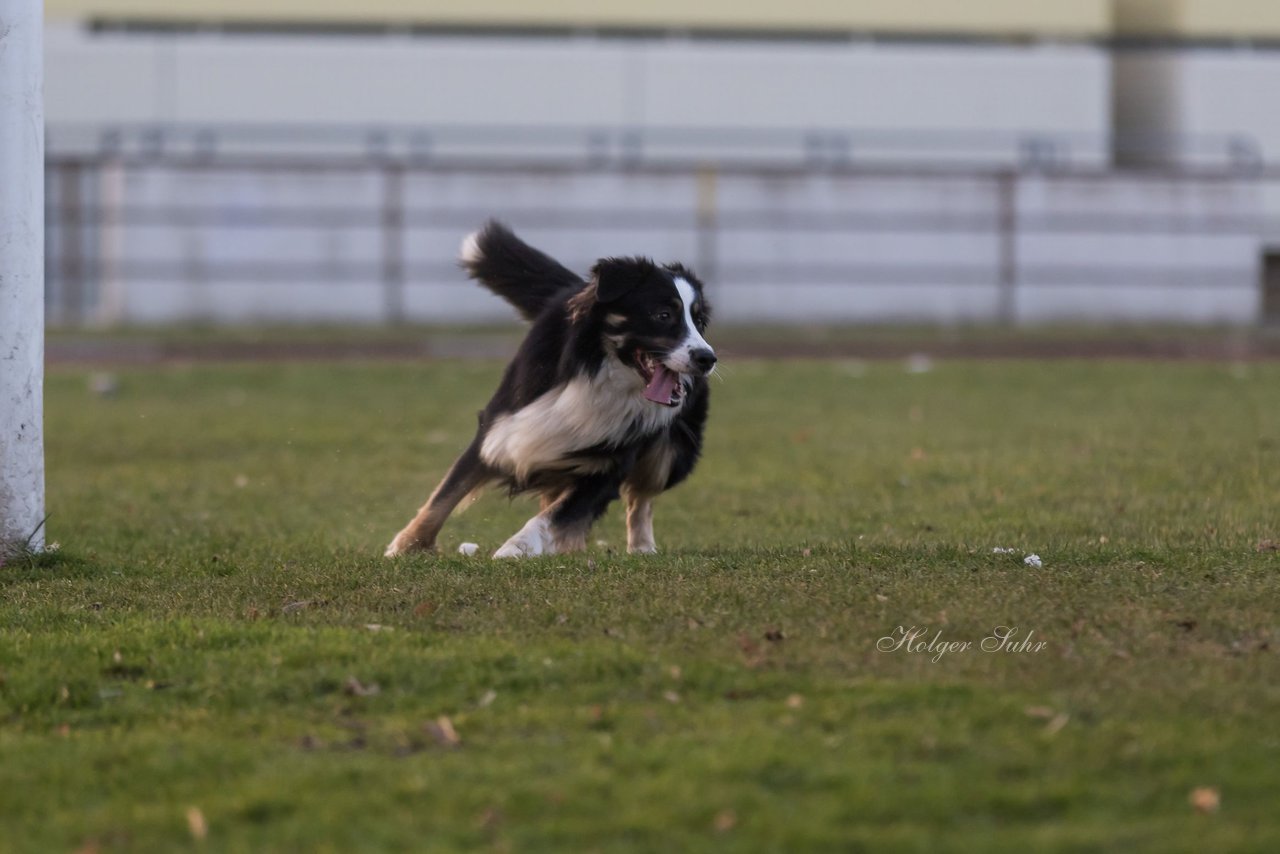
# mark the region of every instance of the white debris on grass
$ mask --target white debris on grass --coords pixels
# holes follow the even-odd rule
[[[119,381],[115,374],[104,372],[95,372],[90,375],[88,380],[89,390],[95,395],[101,397],[112,397],[119,391]]]
[[[1024,559],[1024,564],[1031,567],[1040,568],[1042,567],[1042,560],[1038,554],[1029,554]]]
[[[840,361],[836,363],[835,367],[838,372],[849,377],[859,378],[865,376],[868,370],[866,361],[857,359],[852,359]]]
[[[992,551],[995,554],[1010,554],[1015,553],[1016,549],[1012,548],[994,547]]]
[[[475,543],[465,542],[459,545],[458,552],[461,554],[467,556],[474,556],[480,547]]]
[[[910,374],[922,374],[930,372],[934,366],[932,358],[928,354],[922,353],[914,353],[907,358],[905,364],[905,371]]]

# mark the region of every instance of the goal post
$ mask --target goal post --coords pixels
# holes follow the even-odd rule
[[[0,558],[24,549],[38,551],[43,548],[44,530],[43,373],[44,343],[44,179],[43,44],[43,0],[0,0]]]

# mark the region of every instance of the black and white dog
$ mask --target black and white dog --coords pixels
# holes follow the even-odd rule
[[[539,250],[529,247],[502,224],[491,222],[464,242],[460,262],[473,278],[509,302],[533,324],[489,403],[480,414],[477,434],[415,517],[388,545],[386,556],[434,548],[438,532],[457,504],[490,482],[504,484],[512,494],[538,493],[542,509],[496,551],[493,557],[518,557],[584,550],[590,527],[620,494],[626,505],[628,552],[656,552],[652,521],[653,498],[687,478],[699,457],[709,398],[707,377],[717,360],[703,336],[710,314],[699,279],[679,264],[659,265],[645,258],[604,258],[596,263],[587,282]]]

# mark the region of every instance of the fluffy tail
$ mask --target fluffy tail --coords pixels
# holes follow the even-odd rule
[[[526,244],[503,224],[490,219],[482,228],[465,239],[460,250],[460,263],[471,277],[511,304],[528,320],[534,320],[555,295],[568,288],[579,289],[585,284],[581,278],[542,252]]]

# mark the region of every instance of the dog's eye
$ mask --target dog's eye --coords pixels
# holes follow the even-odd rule
[[[660,311],[654,315],[654,319],[662,323],[667,323],[671,321],[672,315],[670,311]]]

